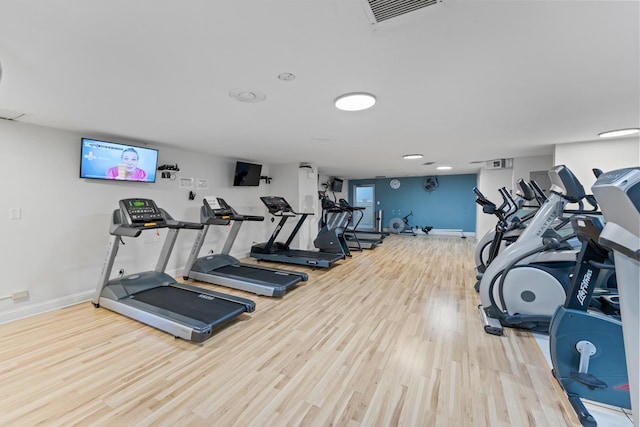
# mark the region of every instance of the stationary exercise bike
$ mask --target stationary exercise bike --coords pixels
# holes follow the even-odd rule
[[[573,216],[570,221],[582,246],[576,269],[564,305],[558,307],[550,323],[550,352],[554,375],[565,391],[583,426],[595,426],[596,422],[582,403],[581,398],[627,409],[631,408],[622,326],[619,314],[619,304],[617,315],[606,315],[590,308],[592,300],[607,298],[607,301],[615,300],[617,293],[608,296],[599,296],[598,292],[603,289],[597,285],[602,281],[615,281],[613,257],[609,250],[599,244],[598,240],[603,227],[601,222],[593,217],[581,216]]]
[[[409,217],[413,215],[412,211],[402,218],[393,218],[390,220],[389,227],[391,231],[397,234],[410,234],[416,236],[415,230],[409,223]]]

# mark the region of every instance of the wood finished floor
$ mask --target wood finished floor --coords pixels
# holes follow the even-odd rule
[[[310,280],[278,300],[204,284],[200,286],[254,299],[257,310],[222,328],[200,345],[181,340],[102,308],[96,309],[88,302],[0,326],[0,426],[58,425],[125,426],[579,426],[533,338],[526,332],[507,329],[505,338],[484,334],[477,312],[480,297],[473,289],[473,253],[476,240],[444,236],[389,236],[379,249],[358,253],[329,270],[307,270]]]

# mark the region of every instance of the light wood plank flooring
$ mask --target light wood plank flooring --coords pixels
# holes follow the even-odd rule
[[[256,300],[257,310],[222,328],[203,344],[189,343],[104,309],[96,309],[89,302],[0,326],[0,424],[15,426],[52,425],[131,426],[503,426],[578,426],[577,420],[553,378],[533,338],[526,332],[507,329],[505,338],[484,334],[477,312],[479,296],[473,289],[473,255],[475,240],[444,236],[390,236],[378,249],[358,253],[329,270],[309,270],[310,280],[278,300],[204,284],[200,285]]]

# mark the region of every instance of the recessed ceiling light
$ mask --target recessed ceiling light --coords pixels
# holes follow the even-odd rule
[[[296,76],[294,74],[290,73],[282,73],[278,75],[278,79],[284,81],[291,81],[295,80]]]
[[[237,89],[233,89],[229,92],[229,96],[241,102],[251,103],[255,103],[260,102],[266,99],[266,95],[260,91],[254,90]]]
[[[640,132],[640,129],[636,128],[627,128],[629,129],[624,129],[609,131],[598,134],[599,137],[605,138],[616,137],[627,136],[636,134]]]
[[[374,95],[367,93],[351,93],[340,96],[334,102],[336,108],[346,111],[358,111],[367,109],[372,107],[376,102],[376,98]]]
[[[435,169],[440,170],[450,170],[453,168],[450,166],[439,166]]]
[[[419,159],[423,157],[423,155],[421,154],[405,154],[407,155],[403,155],[403,159]]]

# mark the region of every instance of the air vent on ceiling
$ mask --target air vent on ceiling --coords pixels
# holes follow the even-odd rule
[[[373,16],[369,17],[373,24],[379,23],[420,9],[438,4],[443,2],[443,0],[366,0]]]
[[[513,166],[513,159],[497,159],[495,160],[491,160],[486,162],[486,169],[499,169],[512,168]]]
[[[422,164],[425,165],[425,166],[434,164],[436,162],[430,161],[426,162]]]
[[[0,119],[9,120],[16,120],[21,117],[25,115],[25,113],[24,113],[13,111],[2,109],[0,109]]]

